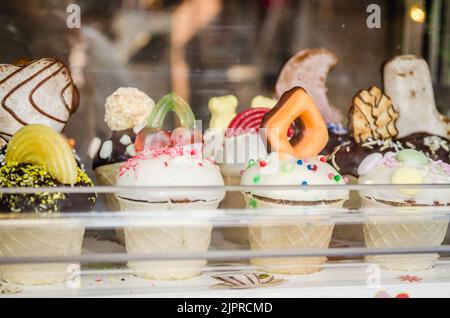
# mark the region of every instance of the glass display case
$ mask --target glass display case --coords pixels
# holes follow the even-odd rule
[[[346,1],[320,0],[170,0],[34,1],[23,0],[0,3],[0,297],[375,297],[379,298],[446,297],[450,295],[450,236],[447,232],[450,215],[450,46],[450,2],[446,0]]]

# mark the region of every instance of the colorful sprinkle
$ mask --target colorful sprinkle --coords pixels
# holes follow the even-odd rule
[[[263,160],[262,159],[259,163],[259,166],[262,168],[266,166],[267,164],[267,162]]]
[[[282,171],[287,173],[292,172],[295,168],[295,166],[291,163],[287,162],[282,165]]]
[[[299,159],[298,161],[297,159],[297,164],[301,166],[302,164],[303,166],[303,160]]]
[[[253,167],[256,163],[255,164],[255,160],[251,159],[248,161],[248,168],[249,168]]]
[[[328,178],[331,180],[334,179],[335,175],[333,173],[329,173],[331,174],[328,174]]]
[[[304,181],[300,184],[303,186],[307,186],[308,184],[308,182],[306,181]]]
[[[168,163],[166,162],[164,162],[165,167],[169,166],[168,165]]]
[[[335,175],[334,178],[335,181],[338,182],[343,178],[339,175]]]
[[[307,166],[308,170],[315,171],[317,171],[318,167],[317,165],[313,164]]]
[[[204,165],[204,164],[200,162],[199,161],[198,166],[203,167]]]
[[[319,159],[320,161],[326,163],[327,161],[327,157],[325,156],[320,156]]]
[[[260,176],[256,176],[253,178],[253,182],[254,184],[259,183],[260,179],[261,179]]]
[[[257,208],[257,201],[254,199],[250,199],[249,202],[249,206],[254,209]]]
[[[245,170],[240,170],[239,174],[240,172],[240,176],[242,176],[244,174]]]

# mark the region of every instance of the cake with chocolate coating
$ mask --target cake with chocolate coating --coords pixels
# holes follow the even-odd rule
[[[66,194],[63,189],[55,191],[35,191],[31,193],[20,193],[20,189],[40,187],[44,188],[67,187],[89,187],[94,186],[92,182],[76,161],[74,153],[66,139],[47,125],[32,124],[19,129],[12,137],[3,156],[3,162],[0,168],[0,188],[10,188],[17,192],[0,194],[0,212],[9,214],[24,213],[37,213],[56,214],[62,212],[74,212],[89,211],[94,207],[96,197],[94,193],[88,192],[80,194]],[[80,254],[84,233],[84,226],[75,220],[59,220],[42,226],[29,226],[25,224],[20,226],[0,228],[0,255],[4,257],[35,257],[72,256]],[[0,278],[7,283],[29,285],[43,285],[60,283],[66,280],[71,272],[67,269],[74,264],[60,263],[47,263],[45,264],[17,264],[0,266]]]
[[[439,160],[450,164],[450,141],[444,137],[427,133],[415,133],[398,139],[398,131],[396,127],[396,122],[401,115],[395,108],[389,98],[378,87],[373,87],[368,90],[360,91],[354,98],[349,113],[348,135],[342,137],[341,143],[334,148],[329,157],[329,161],[334,167],[338,171],[343,175],[347,175],[357,178],[358,174],[357,169],[365,157],[373,153],[378,153],[385,154],[389,152],[397,152],[404,149],[411,149],[420,151],[433,160]]]

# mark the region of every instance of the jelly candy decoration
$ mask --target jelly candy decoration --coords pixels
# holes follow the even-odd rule
[[[170,133],[166,130],[157,128],[145,127],[136,135],[135,144],[135,152],[141,152],[148,148],[156,148],[171,147],[173,144]]]
[[[195,117],[188,103],[175,93],[172,92],[164,96],[156,105],[150,115],[148,122],[148,127],[158,128],[162,128],[164,123],[165,118],[167,114],[172,111],[177,115],[180,121],[180,126],[187,128],[195,128]]]

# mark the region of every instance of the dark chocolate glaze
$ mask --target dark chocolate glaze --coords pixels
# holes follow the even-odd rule
[[[23,194],[18,193],[8,194],[0,194],[0,213],[47,213],[70,212],[88,212],[93,210],[96,200],[96,193],[47,193],[37,192],[30,194],[29,193]],[[0,186],[7,186],[11,182],[17,184],[19,180],[32,178],[26,169],[33,166],[32,164],[24,163],[16,166],[10,170],[0,170]],[[35,178],[31,181],[27,181],[28,186],[37,187],[51,187],[66,186],[46,173]],[[94,184],[86,177],[80,177],[78,182],[73,187],[90,187]],[[22,177],[27,174],[26,178]],[[16,188],[19,189],[18,185]]]
[[[450,164],[450,152],[448,147],[450,147],[450,140],[442,137],[431,135],[427,133],[416,133],[409,136],[397,140],[393,140],[393,142],[402,147],[397,148],[392,146],[386,147],[388,144],[364,146],[365,143],[358,144],[351,138],[347,135],[329,156],[329,162],[337,169],[340,174],[358,177],[357,169],[364,158],[373,153],[377,152],[383,154],[390,152],[395,152],[404,149],[414,149],[422,152],[434,161],[440,160]],[[430,140],[433,140],[444,145],[434,149],[430,144]]]
[[[345,133],[346,129],[345,131],[341,125],[339,130],[344,130],[344,132],[344,133],[335,130],[338,130],[332,126],[336,126],[337,125],[328,124],[328,131],[329,139],[326,146],[325,147],[320,154],[325,156],[329,156],[337,146],[349,140],[349,136],[348,133]]]
[[[135,142],[136,135],[132,129],[128,129],[121,131],[113,131],[111,137],[103,141],[102,144],[107,141],[112,141],[113,145],[112,152],[110,157],[104,159],[100,157],[100,150],[96,155],[93,161],[93,168],[94,170],[99,167],[102,166],[115,163],[119,163],[127,161],[131,157],[126,151],[128,145],[124,145],[119,141],[124,135],[128,135],[133,143]]]
[[[96,200],[96,193],[70,194],[64,194],[64,198],[59,199],[52,202],[48,202],[48,195],[36,193],[34,194],[0,194],[0,213],[8,213],[13,212],[9,204],[11,197],[14,196],[17,201],[15,212],[37,212],[42,213],[49,212],[89,212],[94,208]],[[45,177],[35,181],[35,186],[49,187],[64,186],[63,184],[52,178]],[[81,178],[81,181],[74,185],[76,187],[86,187],[94,185],[91,181]],[[2,158],[6,155],[6,146],[0,149],[0,167],[4,165]],[[0,175],[0,177],[6,180],[12,176],[5,174],[7,175]],[[19,164],[24,167],[32,165],[30,164]],[[77,161],[77,165],[81,169],[81,164]],[[44,199],[46,203],[42,203]]]

